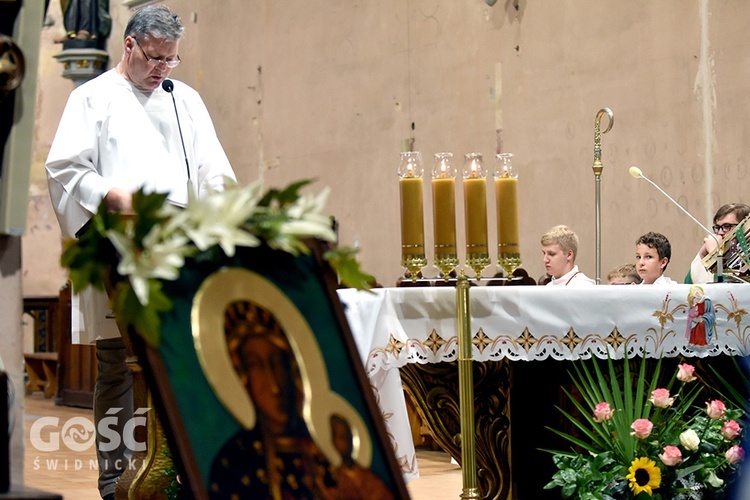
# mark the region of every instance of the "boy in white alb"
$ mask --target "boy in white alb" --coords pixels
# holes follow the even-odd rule
[[[640,237],[636,242],[636,267],[639,275],[643,280],[642,285],[665,285],[677,283],[663,274],[671,257],[671,246],[667,238],[662,234],[653,232],[649,232]]]
[[[578,246],[578,236],[566,226],[560,225],[554,227],[542,236],[541,240],[543,256],[543,260],[547,274],[553,278],[546,286],[588,286],[595,285],[595,281],[585,276],[575,264]]]

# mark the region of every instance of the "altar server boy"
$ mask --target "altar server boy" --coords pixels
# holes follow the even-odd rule
[[[552,228],[542,236],[541,241],[545,270],[552,278],[546,286],[586,286],[595,285],[595,281],[585,276],[575,263],[578,247],[578,238],[575,232],[563,225],[559,225]]]

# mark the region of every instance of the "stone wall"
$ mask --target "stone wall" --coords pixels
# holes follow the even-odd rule
[[[329,209],[339,220],[342,244],[360,246],[363,263],[384,285],[393,285],[400,273],[399,206],[396,172],[402,140],[413,137],[429,171],[435,151],[482,152],[489,168],[498,149],[515,154],[515,165],[520,171],[520,215],[523,264],[536,279],[543,274],[539,238],[551,225],[568,224],[580,235],[579,265],[588,275],[595,275],[595,234],[593,156],[594,118],[601,107],[614,110],[615,127],[602,137],[602,274],[634,258],[634,241],[646,231],[660,231],[672,241],[673,257],[666,274],[681,281],[703,237],[702,230],[648,184],[628,176],[628,167],[637,165],[707,226],[714,212],[723,202],[749,201],[743,189],[748,166],[744,150],[750,130],[745,115],[749,84],[748,39],[743,26],[750,4],[739,1],[615,1],[503,0],[490,7],[482,0],[385,0],[377,2],[277,2],[269,0],[167,1],[186,23],[186,36],[179,49],[183,62],[171,75],[201,91],[238,177],[244,184],[262,177],[268,186],[280,186],[300,177],[317,178],[313,191],[331,186]],[[58,256],[56,226],[46,203],[42,164],[72,82],[60,78],[61,69],[51,57],[42,63],[30,229],[24,244],[24,290],[57,291],[63,278],[54,264]],[[122,31],[129,10],[113,1],[114,26],[109,48],[112,62],[120,60]],[[430,195],[425,191],[428,257],[432,255]],[[57,50],[48,37],[60,27],[59,18],[46,36],[48,55]],[[489,216],[491,246],[495,242],[495,214]]]

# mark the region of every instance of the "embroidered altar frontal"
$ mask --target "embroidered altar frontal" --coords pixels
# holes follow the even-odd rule
[[[725,284],[703,285],[639,286],[600,286],[587,288],[509,287],[471,287],[471,328],[474,359],[478,361],[507,359],[518,360],[542,360],[550,358],[561,360],[586,359],[592,356],[622,358],[627,347],[629,355],[705,357],[721,354],[744,355],[748,353],[750,289],[747,285]],[[371,375],[377,371],[400,367],[408,363],[433,363],[456,360],[458,351],[456,332],[455,290],[448,287],[381,289],[372,294],[348,290],[339,291],[355,336],[365,335],[370,346],[365,369]]]

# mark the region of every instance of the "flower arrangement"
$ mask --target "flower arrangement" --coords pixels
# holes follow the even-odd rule
[[[594,361],[592,370],[584,364],[574,365],[573,384],[581,396],[580,400],[567,391],[567,395],[580,414],[578,418],[558,407],[577,430],[576,436],[555,429],[551,431],[578,447],[583,452],[550,450],[558,470],[544,489],[562,487],[562,497],[586,499],[637,498],[689,499],[724,498],[746,453],[740,445],[744,431],[741,422],[743,412],[716,399],[707,400],[704,406],[694,405],[703,388],[693,366],[686,363],[680,364],[665,386],[660,386],[661,360],[657,361],[650,378],[646,374],[647,359],[643,359],[639,373],[631,377],[629,363],[626,357],[621,377],[617,374],[610,358],[606,372]]]
[[[316,196],[302,196],[299,190],[312,181],[305,180],[298,181],[281,190],[273,189],[263,192],[259,182],[242,187],[227,178],[224,190],[211,192],[200,199],[192,195],[183,209],[168,203],[166,194],[139,191],[133,194],[133,213],[112,212],[102,203],[88,223],[89,227],[78,239],[67,241],[61,260],[63,266],[69,269],[74,291],[78,292],[89,286],[108,291],[114,312],[122,329],[131,327],[152,345],[159,345],[159,314],[172,309],[172,302],[162,290],[162,280],[176,280],[187,259],[202,262],[233,256],[237,247],[257,247],[264,244],[271,248],[295,255],[310,252],[305,240],[312,238],[333,242],[335,238],[330,217],[322,213],[328,194],[326,189]],[[337,273],[341,284],[366,290],[375,281],[372,276],[361,271],[353,249],[332,246],[323,256]]]

